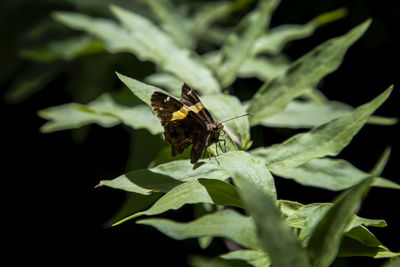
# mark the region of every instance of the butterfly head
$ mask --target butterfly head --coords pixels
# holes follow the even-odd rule
[[[210,140],[210,144],[213,143],[215,143],[219,141],[219,137],[222,130],[223,130],[224,126],[222,123],[214,123],[209,125],[210,129],[209,129],[211,133]]]

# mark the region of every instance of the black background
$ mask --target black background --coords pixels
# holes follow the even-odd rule
[[[71,102],[71,97],[65,88],[66,76],[61,74],[44,89],[22,103],[12,104],[1,101],[2,122],[3,186],[3,205],[2,218],[10,252],[16,252],[15,261],[23,260],[56,263],[67,261],[78,262],[109,262],[115,264],[122,261],[135,265],[143,261],[150,265],[167,264],[184,265],[189,254],[199,254],[212,256],[224,251],[223,241],[214,242],[206,251],[200,250],[196,240],[177,241],[168,238],[152,228],[135,224],[131,221],[114,228],[103,228],[104,223],[122,206],[126,196],[124,192],[105,188],[93,189],[100,179],[111,179],[125,172],[129,151],[130,130],[120,126],[112,128],[91,127],[84,142],[75,142],[71,130],[42,135],[38,130],[45,121],[37,117],[37,111],[50,106]],[[282,1],[272,20],[272,26],[288,23],[303,23],[320,14],[341,7],[348,7],[349,14],[346,18],[321,28],[312,37],[291,43],[285,50],[294,60],[325,40],[340,35],[369,18],[373,18],[373,23],[363,37],[350,48],[340,68],[322,80],[318,88],[330,99],[342,101],[355,106],[368,102],[393,83],[394,89],[392,95],[376,113],[388,117],[399,116],[400,93],[398,88],[400,35],[398,30],[400,23],[400,6],[397,1],[320,1]],[[18,56],[18,50],[24,46],[22,35],[35,24],[55,10],[70,9],[69,5],[61,5],[51,1],[4,1],[0,12],[2,70],[1,84],[3,94],[13,81],[13,74],[21,70],[27,63]],[[392,155],[382,176],[400,183],[397,167],[400,157],[400,147],[396,142],[399,137],[399,127],[366,125],[358,134],[349,146],[342,151],[340,157],[347,159],[359,168],[366,171],[370,170],[386,146],[392,146]],[[385,228],[372,228],[373,233],[392,251],[400,251],[400,218],[398,214],[399,192],[394,190],[373,188],[367,198],[359,214],[369,218],[385,219],[389,226]],[[305,203],[320,201],[331,201],[338,193],[300,186],[292,181],[276,179],[279,198],[295,200]],[[266,144],[282,141],[294,132],[257,128],[253,130],[255,135],[262,135]],[[134,73],[130,66],[137,61],[133,58],[127,60],[123,66],[116,64],[105,77],[115,86],[120,83],[112,71],[117,70],[127,74]],[[366,258],[338,259],[335,266],[351,266],[356,263],[371,266],[379,266],[385,261]],[[185,213],[192,212],[189,206],[178,212],[170,212],[165,216],[185,220]],[[255,79],[236,82],[233,90],[238,90],[246,83],[257,89],[260,84]],[[72,62],[67,71],[72,72],[75,66]]]

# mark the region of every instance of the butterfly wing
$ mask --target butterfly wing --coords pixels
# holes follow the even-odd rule
[[[188,107],[174,98],[160,92],[154,92],[151,98],[151,104],[156,114],[159,118],[164,129],[164,136],[166,140],[170,145],[172,149],[172,155],[174,156],[183,152],[183,150],[191,144],[198,143],[202,143],[205,134],[206,134],[204,126],[201,122],[201,120],[197,114],[189,109]],[[199,156],[196,161],[198,160]]]
[[[196,113],[202,120],[203,122],[211,124],[215,122],[212,116],[209,112],[204,106],[198,97],[192,89],[188,84],[184,83],[182,86],[182,91],[180,101],[185,105],[189,107],[189,109]]]

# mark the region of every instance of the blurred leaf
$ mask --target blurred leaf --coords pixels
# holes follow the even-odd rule
[[[341,243],[340,248],[338,253],[338,257],[364,256],[367,256],[375,258],[380,258],[393,257],[400,256],[400,253],[395,253],[390,251],[389,249],[382,245],[380,241],[366,228],[362,226],[359,226],[346,233]]]
[[[220,255],[221,258],[228,260],[243,260],[255,267],[265,267],[270,266],[271,263],[269,257],[263,252],[259,250],[253,250],[243,249],[241,250],[234,251],[224,254]]]
[[[238,26],[236,31],[232,33],[228,36],[227,40],[221,49],[220,55],[222,60],[218,69],[217,68],[217,73],[223,87],[227,87],[229,85],[235,80],[240,67],[249,55],[252,47],[256,39],[268,26],[271,14],[278,4],[279,0],[261,0],[256,8],[243,19]]]
[[[176,96],[180,96],[181,92],[181,88],[184,81],[179,79],[172,75],[167,73],[155,73],[148,76],[145,78],[145,82],[159,87],[165,88],[171,95]]]
[[[273,173],[281,177],[286,178],[293,179],[297,182],[304,185],[317,187],[332,190],[343,190],[355,185],[369,176],[370,174],[362,171],[353,166],[352,164],[344,160],[338,159],[323,158],[321,159],[314,159],[300,166],[294,168],[278,169],[274,170]],[[396,189],[400,189],[400,185],[383,178],[377,177],[373,185],[376,186],[391,188]]]
[[[251,248],[259,248],[254,225],[251,218],[243,215],[233,210],[227,209],[210,214],[193,221],[186,223],[175,222],[170,220],[158,218],[142,219],[137,221],[137,223],[149,225],[155,228],[172,238],[179,240],[190,238],[195,238],[205,236],[211,236],[228,238],[243,246]]]
[[[279,76],[284,74],[287,69],[289,65],[285,63],[280,63],[272,61],[267,58],[263,57],[253,57],[247,59],[240,67],[239,71],[238,76],[242,78],[248,78],[255,77],[262,81],[268,81],[273,79]]]
[[[320,26],[334,21],[343,18],[347,14],[347,10],[343,8],[322,14],[315,18],[309,22],[303,25],[284,25],[278,26],[269,30],[267,34],[260,36],[255,42],[252,48],[252,53],[257,54],[261,53],[276,54],[280,53],[286,44],[294,40],[302,39],[307,37],[313,34],[316,29]]]
[[[150,169],[143,169],[131,171],[112,180],[102,180],[98,185],[103,185],[118,189],[141,194],[149,194],[151,190],[155,190],[163,192],[167,192],[176,186],[184,182],[191,181],[204,177],[211,179],[218,179],[223,180],[229,177],[228,174],[211,164],[204,164],[193,170],[193,165],[187,160],[178,160],[162,164]]]
[[[83,30],[100,39],[111,53],[122,52],[130,52],[136,55],[139,59],[152,61],[166,72],[170,72],[176,75],[204,93],[213,93],[219,91],[219,85],[213,77],[210,70],[201,64],[200,60],[190,56],[186,51],[178,46],[170,39],[168,35],[155,26],[151,21],[146,18],[118,7],[112,5],[111,10],[116,17],[120,20],[123,26],[117,24],[110,20],[97,18],[93,18],[80,14],[64,12],[58,12],[53,16],[59,21],[74,29]]]
[[[341,102],[333,101],[329,101],[322,104],[311,101],[299,101],[295,100],[290,102],[283,111],[265,119],[259,124],[271,127],[305,128],[309,128],[323,124],[342,116],[349,115],[354,109],[350,106]],[[397,118],[388,118],[375,116],[371,116],[367,122],[371,124],[390,125],[397,123]]]
[[[310,266],[308,257],[306,251],[301,246],[293,232],[282,220],[282,215],[277,208],[274,200],[269,195],[258,188],[254,183],[249,181],[247,176],[243,176],[238,173],[233,177],[239,189],[240,196],[241,196],[245,205],[246,209],[254,220],[257,230],[257,235],[262,249],[269,255],[272,265],[277,266]]]
[[[148,130],[154,135],[163,131],[157,119],[146,105],[139,105],[132,107],[123,106],[118,104],[107,94],[103,94],[96,99],[86,105],[84,105],[73,103],[52,107],[39,111],[39,116],[50,121],[41,127],[41,131],[47,133],[61,130],[77,128],[92,123],[96,123],[104,127],[111,127],[121,123],[123,123],[135,129],[143,128]]]
[[[334,38],[325,42],[291,64],[286,73],[278,78],[263,85],[254,96],[251,101],[248,111],[255,116],[251,120],[251,124],[255,125],[267,118],[281,111],[296,97],[302,94],[306,88],[313,87],[326,75],[337,69],[341,62],[346,51],[355,41],[359,39],[366,30],[371,22],[371,20],[366,21],[341,37]]]
[[[165,0],[161,1],[157,0],[147,0],[142,2],[151,8],[151,10],[157,19],[160,23],[162,28],[169,33],[172,38],[180,45],[187,48],[192,48],[195,46],[195,42],[193,34],[190,30],[190,22],[192,21],[183,16],[182,12],[175,6],[173,4],[170,0]],[[181,3],[182,7],[186,3]]]
[[[120,224],[128,220],[144,215],[154,215],[162,213],[172,209],[177,210],[186,204],[205,203],[228,206],[242,207],[242,205],[235,188],[231,185],[222,181],[201,178],[203,179],[193,180],[176,186],[169,191],[157,201],[156,201],[152,207],[144,211],[135,213],[113,224],[113,226]]]
[[[368,178],[357,185],[341,194],[335,201],[333,206],[328,211],[318,223],[311,236],[307,247],[310,259],[314,267],[315,266],[329,266],[337,255],[342,237],[354,213],[357,212],[361,203],[363,192],[369,187],[373,180],[373,178]]]
[[[397,258],[393,258],[384,265],[382,266],[385,267],[400,267],[400,257],[395,257]]]
[[[295,135],[274,149],[268,156],[266,161],[268,168],[272,171],[279,171],[286,168],[299,166],[315,158],[319,158],[328,155],[335,156],[350,142],[353,137],[367,121],[371,115],[389,96],[392,90],[392,85],[384,92],[368,103],[357,108],[349,115],[335,119],[322,125],[315,127],[308,132]]]
[[[273,177],[265,166],[264,162],[256,158],[245,152],[241,151],[231,151],[220,155],[215,159],[216,163],[213,163],[222,169],[232,177],[239,175],[242,177],[245,177],[254,184],[262,191],[270,196],[271,198],[276,199],[276,191]]]
[[[37,74],[37,68],[31,72],[25,72],[22,77],[17,77],[14,82],[4,95],[5,101],[9,103],[14,104],[24,101],[36,92],[37,92],[44,88],[54,77],[58,69],[54,66],[41,70]]]
[[[41,62],[50,62],[58,60],[63,60],[68,61],[80,56],[90,54],[101,52],[105,51],[103,46],[100,42],[89,36],[83,35],[84,36],[74,37],[63,40],[52,41],[41,48],[25,49],[21,51],[21,56],[35,60]]]

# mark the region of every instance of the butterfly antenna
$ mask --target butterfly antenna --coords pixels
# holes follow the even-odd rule
[[[246,116],[254,116],[251,114],[246,114],[242,115],[239,115],[241,116],[234,117],[230,119],[219,122],[222,123],[235,119]]]

